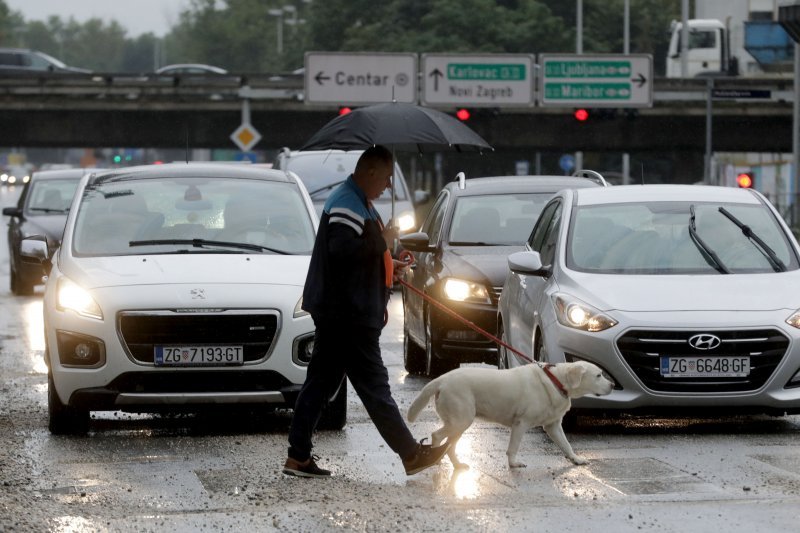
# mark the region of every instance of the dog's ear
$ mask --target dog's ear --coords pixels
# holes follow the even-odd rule
[[[567,371],[567,382],[571,389],[576,388],[580,385],[583,376],[586,370],[583,366],[575,364],[577,365],[570,365]]]

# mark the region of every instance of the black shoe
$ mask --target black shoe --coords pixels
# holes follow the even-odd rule
[[[437,447],[430,445],[423,444],[426,439],[422,438],[421,442],[415,455],[408,459],[402,461],[407,475],[413,475],[439,463],[442,458],[448,450],[450,446],[449,441]]]
[[[311,456],[306,461],[302,462],[289,457],[286,461],[283,470],[284,474],[300,477],[316,478],[331,477],[331,471],[319,468],[314,461],[320,458],[316,456]]]

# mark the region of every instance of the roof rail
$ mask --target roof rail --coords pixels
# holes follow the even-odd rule
[[[582,170],[577,170],[571,175],[574,177],[585,177],[589,179],[593,179],[605,187],[609,187],[609,184],[599,172],[587,169],[580,169]]]
[[[458,188],[464,190],[466,187],[466,177],[464,172],[462,171],[457,174],[454,181],[458,181],[459,183]]]

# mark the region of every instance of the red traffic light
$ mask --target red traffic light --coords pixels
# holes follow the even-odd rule
[[[352,110],[350,107],[343,107],[339,109],[339,116],[341,116],[349,114]]]
[[[470,118],[471,114],[468,109],[462,108],[457,110],[456,115],[457,118],[462,121],[466,121]]]
[[[753,173],[751,172],[738,173],[736,180],[738,187],[743,188],[752,188],[753,184]]]
[[[577,109],[574,113],[574,117],[577,121],[581,122],[585,122],[589,118],[589,114],[588,110],[584,109]]]

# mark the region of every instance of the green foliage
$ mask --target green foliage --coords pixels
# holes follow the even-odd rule
[[[161,39],[151,34],[129,37],[120,23],[93,19],[83,23],[52,17],[45,21],[26,21],[0,0],[0,46],[22,45],[49,53],[69,64],[101,71],[148,71],[164,64],[193,62],[213,64],[236,72],[276,72],[292,70],[302,66],[305,51],[337,51],[481,53],[570,53],[575,51],[576,1],[570,0],[331,0],[192,0],[168,35]],[[630,49],[632,53],[651,53],[659,73],[667,45],[669,21],[680,16],[680,0],[630,0]],[[584,0],[584,53],[623,53],[623,0]]]

